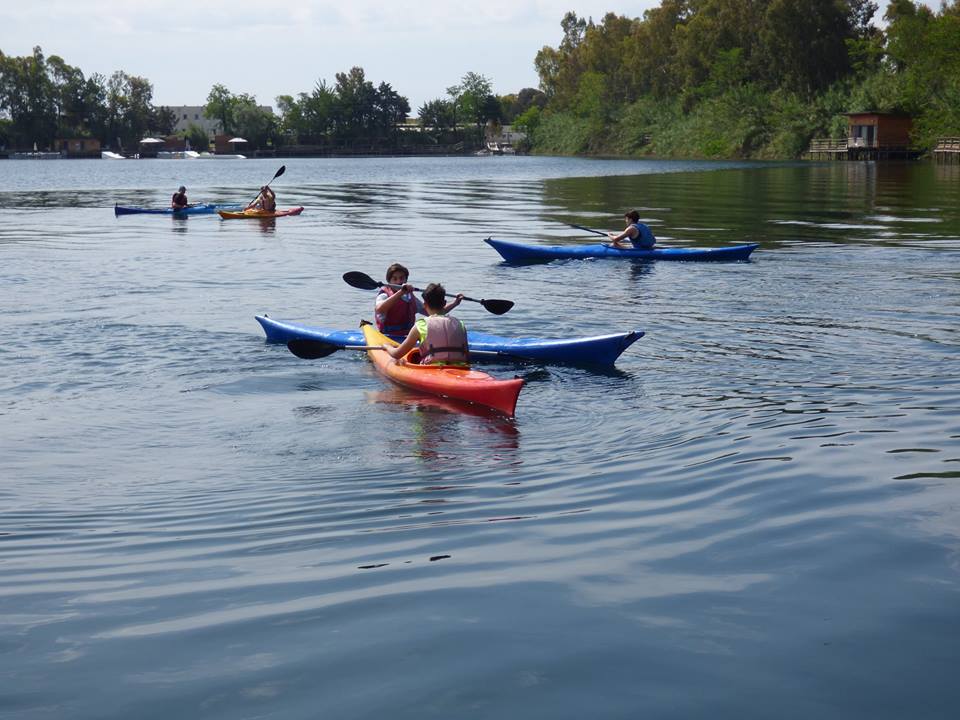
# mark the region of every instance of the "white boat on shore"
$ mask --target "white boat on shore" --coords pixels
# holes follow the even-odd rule
[[[123,159],[127,159],[124,155],[110,151],[101,151],[101,159],[118,160]]]

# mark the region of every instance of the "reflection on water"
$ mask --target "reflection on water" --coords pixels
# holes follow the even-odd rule
[[[517,449],[520,434],[514,421],[491,409],[442,397],[429,395],[398,387],[366,393],[367,402],[401,407],[403,418],[409,419],[411,443],[410,454],[417,459],[433,464],[440,460],[462,462],[464,453],[456,446],[466,440],[471,453],[478,451],[478,443],[493,453]],[[390,422],[395,413],[391,413],[386,422]]]

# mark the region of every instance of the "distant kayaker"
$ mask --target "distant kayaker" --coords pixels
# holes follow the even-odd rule
[[[262,186],[256,199],[247,206],[247,209],[253,209],[262,210],[268,212],[276,212],[276,196],[272,189],[268,186]]]
[[[654,235],[647,225],[639,222],[639,214],[636,210],[632,210],[623,215],[626,222],[626,229],[619,234],[612,232],[607,233],[614,247],[623,248],[627,247],[622,241],[629,240],[635,249],[653,249],[656,242]]]
[[[431,283],[423,291],[422,298],[427,317],[418,319],[407,335],[406,339],[397,347],[383,345],[384,349],[395,359],[400,360],[411,350],[419,344],[422,364],[457,365],[467,365],[469,361],[467,333],[466,328],[460,320],[446,314],[448,309],[459,304],[463,296],[458,294],[455,300],[447,305],[445,288],[441,284]]]
[[[188,201],[185,186],[181,185],[176,193],[173,194],[170,207],[174,210],[184,210],[188,205]]]
[[[417,314],[426,315],[424,305],[414,294],[414,287],[408,283],[409,270],[398,262],[388,266],[385,276],[386,282],[400,288],[383,287],[375,300],[375,317],[377,328],[385,334],[396,336],[406,336],[414,326]],[[444,307],[443,312],[448,312],[458,305],[460,301],[459,297]]]

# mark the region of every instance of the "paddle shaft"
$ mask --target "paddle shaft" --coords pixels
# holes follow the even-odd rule
[[[573,224],[568,223],[571,227],[602,236],[608,236],[608,234],[604,232],[589,228]]]
[[[389,287],[395,289],[399,289],[403,287],[402,285],[398,285],[389,283],[378,283],[382,287]],[[472,298],[462,294],[462,299],[482,304],[485,301]],[[417,292],[423,292],[422,288],[414,287],[413,286],[413,290]]]

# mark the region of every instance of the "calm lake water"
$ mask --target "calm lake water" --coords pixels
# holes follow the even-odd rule
[[[276,172],[279,161],[0,161],[0,298],[7,327],[0,354],[0,715],[11,720],[134,718],[946,718],[960,708],[960,391],[960,168],[918,164],[750,164],[503,158],[289,160],[276,188],[281,206],[305,205],[303,216],[267,222],[113,215],[113,203],[162,205],[182,182],[192,201],[245,202]],[[442,281],[453,292],[517,302],[500,318],[469,302],[456,311],[469,327],[497,334],[559,336],[643,329],[647,334],[609,371],[498,362],[483,366],[491,375],[527,377],[515,420],[457,408],[392,387],[359,352],[307,362],[264,340],[254,314],[350,329],[371,315],[373,295],[344,285],[341,274],[356,269],[379,278],[393,260],[409,265],[415,284]],[[633,206],[666,244],[714,246],[759,241],[752,263],[721,264],[572,261],[520,267],[502,265],[483,237],[542,243],[590,241],[566,223],[613,229]]]

